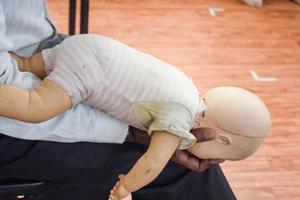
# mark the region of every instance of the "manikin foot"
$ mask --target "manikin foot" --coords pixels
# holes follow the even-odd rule
[[[263,0],[244,0],[244,2],[250,6],[257,7],[259,8],[263,6]],[[299,1],[300,1],[300,0],[296,0]]]

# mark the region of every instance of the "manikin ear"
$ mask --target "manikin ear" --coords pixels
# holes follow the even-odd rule
[[[215,138],[215,141],[218,143],[225,145],[231,145],[232,141],[230,137],[227,135],[221,134],[217,134]]]

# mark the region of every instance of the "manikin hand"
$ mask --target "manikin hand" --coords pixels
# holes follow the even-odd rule
[[[130,200],[132,199],[131,194],[126,188],[124,184],[123,177],[124,179],[124,175],[120,174],[122,175],[119,175],[119,179],[120,179],[113,188],[110,192],[109,199],[110,200]]]
[[[22,69],[24,64],[23,61],[23,59],[15,54],[14,53],[10,53],[10,56],[17,62],[19,69]]]
[[[211,165],[221,163],[225,161],[223,160],[218,160],[214,159],[210,160],[200,159],[196,157],[189,152],[185,150],[176,150],[171,159],[174,162],[194,171],[198,172],[202,172],[209,168],[210,166]],[[143,131],[130,126],[129,131],[129,133],[126,139],[127,142],[132,142],[147,145],[149,145],[150,141],[150,137],[147,133]],[[214,139],[214,138],[216,134],[212,129],[206,128],[198,128],[191,131],[197,139],[197,142],[202,142]]]
[[[24,58],[20,57],[13,53],[10,53],[10,56],[16,61],[18,65],[18,69],[23,72],[24,71],[31,72],[37,76],[41,79],[45,78],[47,74],[46,73],[45,69],[44,64],[41,53],[37,53],[32,56],[28,58]]]

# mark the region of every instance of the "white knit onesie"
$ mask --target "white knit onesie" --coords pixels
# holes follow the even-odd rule
[[[81,101],[104,111],[113,117],[140,129],[147,130],[151,136],[152,131],[167,131],[181,138],[180,149],[185,149],[190,147],[196,142],[196,138],[189,132],[193,125],[198,113],[206,109],[197,89],[190,78],[173,66],[162,61],[148,54],[136,50],[124,44],[112,39],[102,36],[91,34],[79,35],[69,37],[60,44],[53,48],[42,51],[45,67],[48,74],[46,78],[60,85],[69,95],[74,106]]]

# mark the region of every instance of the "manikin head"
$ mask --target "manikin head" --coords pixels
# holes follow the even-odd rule
[[[198,143],[188,150],[199,158],[210,159],[241,160],[253,154],[258,148],[267,134],[271,126],[271,120],[269,112],[263,102],[254,94],[244,89],[233,87],[218,87],[212,89],[207,92],[204,98],[207,109],[200,118],[200,127],[208,127],[213,129],[217,134],[214,140]]]

